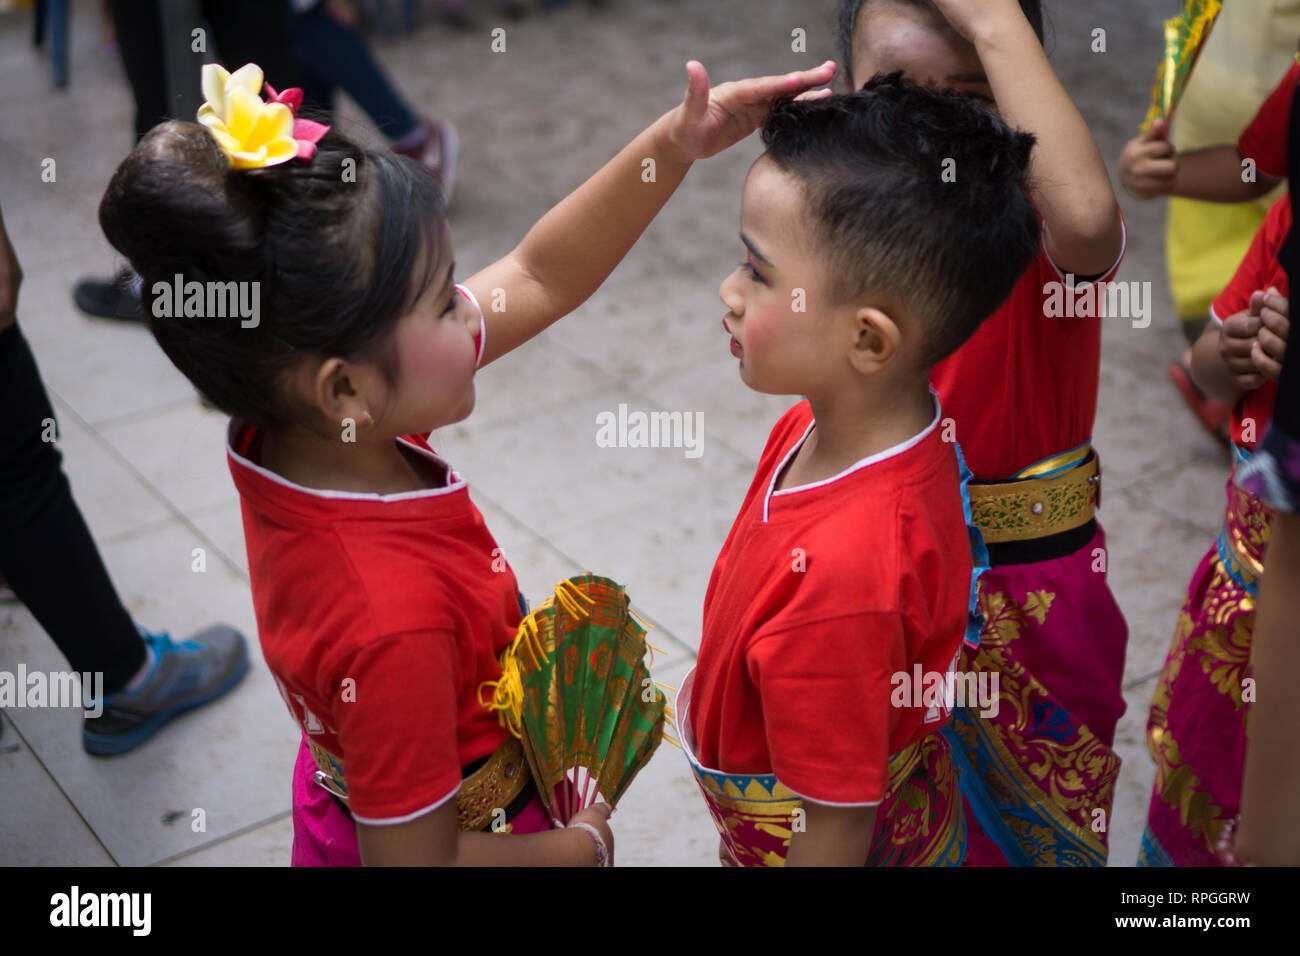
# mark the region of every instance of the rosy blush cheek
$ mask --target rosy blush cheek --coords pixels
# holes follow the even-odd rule
[[[422,329],[420,333],[399,337],[398,344],[402,379],[423,391],[431,390],[445,395],[463,390],[467,379],[472,379],[474,361],[476,356],[473,340],[462,334],[456,334],[451,319],[446,319],[435,328]]]

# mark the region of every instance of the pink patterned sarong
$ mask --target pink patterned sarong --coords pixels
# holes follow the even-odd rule
[[[1108,830],[1120,760],[1112,748],[1117,723],[1125,708],[1121,687],[1128,632],[1126,622],[1107,584],[1105,536],[1100,526],[1086,546],[1061,558],[1030,563],[993,565],[980,579],[980,607],[985,619],[978,649],[963,646],[961,670],[998,675],[997,714],[967,706],[957,708],[944,732],[953,741],[963,789],[979,831],[999,846],[1009,864],[1020,866],[1105,866]]]
[[[294,831],[291,866],[361,866],[355,824],[336,799],[315,781],[316,765],[304,736],[294,769],[292,818]],[[539,798],[535,796],[511,821],[511,832],[518,834],[541,832],[551,828],[548,816]]]
[[[1219,866],[1215,845],[1223,827],[1239,813],[1251,692],[1250,665],[1257,591],[1273,510],[1229,480],[1224,529],[1193,575],[1169,653],[1156,688],[1148,723],[1148,748],[1156,764],[1156,775],[1138,861],[1139,866]],[[1238,466],[1246,458],[1238,451]]]

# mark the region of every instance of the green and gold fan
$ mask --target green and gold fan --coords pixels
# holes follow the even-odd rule
[[[1144,133],[1156,119],[1169,120],[1185,88],[1196,60],[1222,7],[1222,0],[1187,0],[1183,14],[1166,21],[1164,27],[1165,51],[1153,85],[1151,106],[1141,129]]]
[[[484,684],[480,691],[493,690],[489,708],[498,711],[504,726],[521,739],[537,788],[552,817],[562,825],[599,798],[613,806],[658,747],[670,718],[664,694],[653,684],[648,671],[645,631],[631,610],[624,588],[610,579],[588,574],[559,582],[552,597],[525,618],[513,643],[503,654],[501,680]]]

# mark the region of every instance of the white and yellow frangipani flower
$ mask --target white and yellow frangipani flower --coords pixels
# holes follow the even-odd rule
[[[294,112],[282,102],[264,102],[260,95],[264,74],[257,65],[249,63],[231,74],[218,64],[207,64],[202,67],[201,84],[206,101],[197,112],[197,121],[208,128],[236,169],[254,169],[280,164],[298,155],[299,145],[293,136]]]

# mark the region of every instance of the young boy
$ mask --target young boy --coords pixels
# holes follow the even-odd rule
[[[966,855],[966,820],[948,745],[938,733],[952,708],[952,694],[932,692],[950,673],[971,619],[973,553],[959,453],[949,440],[928,376],[934,364],[957,349],[1004,300],[1039,248],[1039,222],[1023,182],[1034,137],[1015,131],[969,97],[908,85],[897,74],[873,80],[858,94],[777,105],[762,132],[767,151],[750,170],[742,199],[742,238],[748,258],[719,290],[729,312],[723,319],[744,382],[760,392],[807,396],[776,423],[741,511],[717,560],[705,601],[703,637],[697,666],[681,688],[677,709],[684,746],[722,836],[722,859],[738,864],[959,865]]]

